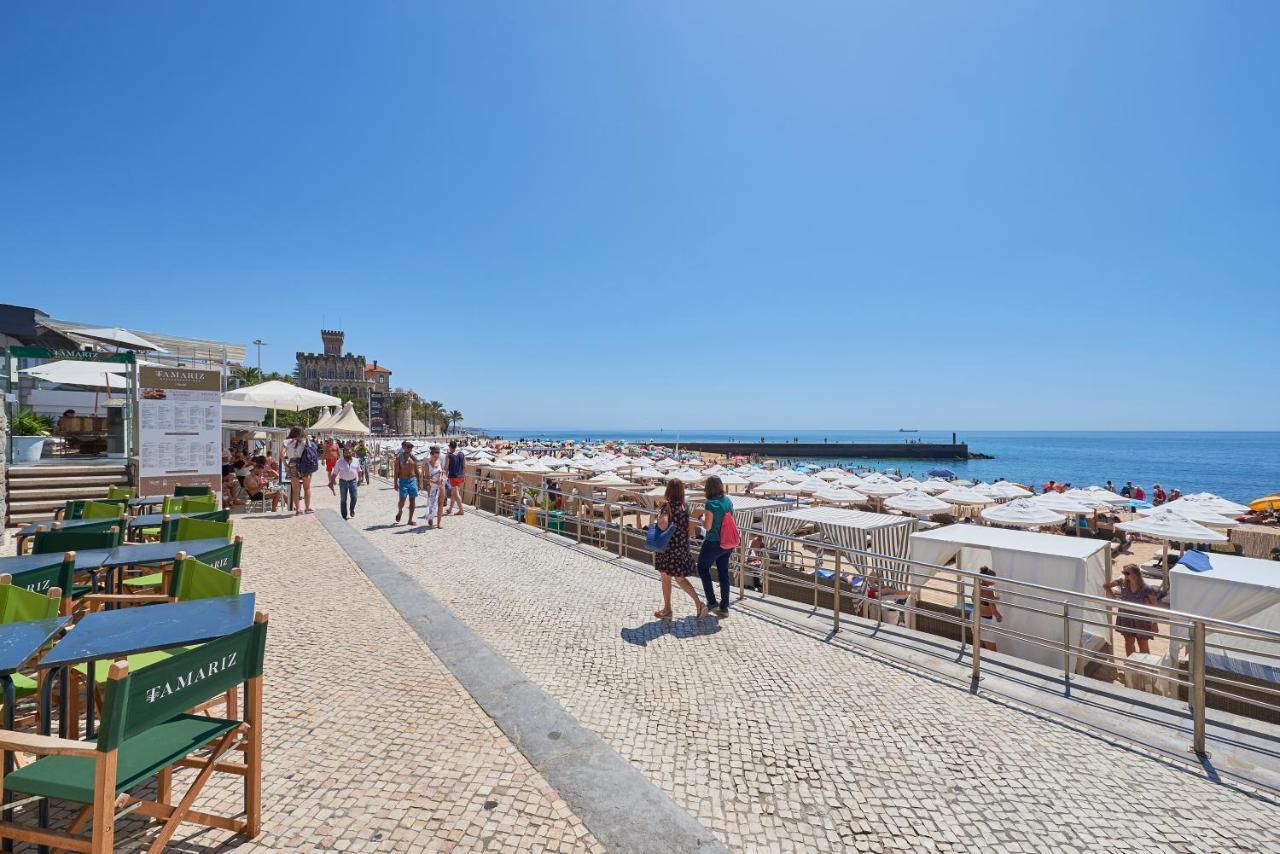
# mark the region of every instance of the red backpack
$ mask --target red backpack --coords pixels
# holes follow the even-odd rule
[[[720,536],[720,546],[724,549],[732,549],[737,548],[740,543],[740,533],[731,510],[724,513],[721,521]]]

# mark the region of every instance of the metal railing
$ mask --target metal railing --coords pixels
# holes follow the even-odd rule
[[[968,650],[974,683],[981,678],[984,645],[1016,640],[1060,653],[1064,688],[1091,663],[1116,668],[1175,698],[1184,691],[1191,715],[1193,750],[1204,754],[1207,699],[1211,695],[1280,714],[1280,685],[1252,683],[1207,673],[1207,652],[1234,653],[1275,661],[1280,671],[1280,632],[1108,597],[1006,578],[833,544],[811,537],[798,537],[740,523],[741,543],[731,554],[730,573],[742,601],[750,578],[762,597],[769,598],[771,585],[811,592],[814,613],[823,595],[829,597],[832,633],[841,632],[841,615],[850,611],[882,624],[888,615],[914,629],[917,616],[956,627],[962,656]],[[659,507],[529,484],[516,473],[498,469],[482,475],[468,464],[464,494],[474,506],[491,503],[495,515],[530,522],[537,528],[613,554],[652,561],[655,555],[644,548],[644,529],[656,519]],[[1139,661],[1084,644],[1085,634],[1110,640],[1117,616],[1147,619],[1156,625],[1150,637],[1188,648],[1188,664]],[[1027,634],[983,619],[983,611],[994,601],[1000,609],[1013,609],[1054,619],[1061,629],[1052,636]],[[946,609],[924,598],[927,593],[956,600],[956,608]],[[691,549],[701,545],[690,537]]]

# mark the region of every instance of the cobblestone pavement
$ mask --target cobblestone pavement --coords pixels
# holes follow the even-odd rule
[[[688,599],[676,591],[677,620],[665,624],[651,617],[658,602],[657,581],[473,513],[447,518],[441,531],[392,527],[393,494],[377,482],[363,491],[358,528],[484,639],[733,848],[747,851],[1029,851],[1276,851],[1280,805],[1247,789],[1217,784],[1138,747],[1096,737],[1006,703],[994,703],[864,654],[830,646],[741,612],[725,620],[694,621]]]
[[[250,844],[229,833],[183,824],[173,844],[177,850],[470,851],[603,852],[603,848],[341,550],[314,517],[295,517],[235,516],[236,531],[246,536],[243,589],[256,592],[258,608],[270,615],[264,695],[264,833]],[[234,813],[241,809],[242,788],[224,776],[213,778],[196,807]],[[136,835],[119,845],[119,850],[143,849],[150,839]],[[175,791],[183,792],[192,772],[178,772]]]

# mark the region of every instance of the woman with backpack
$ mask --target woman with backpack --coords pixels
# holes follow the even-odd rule
[[[706,500],[702,514],[702,523],[706,533],[697,564],[698,572],[703,582],[708,609],[714,609],[719,617],[727,617],[731,590],[729,571],[730,556],[738,544],[738,531],[732,516],[733,503],[725,494],[723,483],[718,476],[710,476],[705,483]],[[712,565],[717,565],[721,599],[717,602],[710,572]]]
[[[675,525],[665,550],[656,554],[655,565],[660,574],[663,605],[661,609],[653,613],[658,619],[668,619],[672,617],[671,596],[673,579],[695,604],[698,618],[704,617],[707,612],[687,578],[695,572],[695,565],[689,547],[689,509],[686,502],[684,485],[679,479],[672,479],[666,485],[664,503],[660,509],[656,525],[662,531],[666,531],[670,526]]]
[[[311,502],[311,476],[319,467],[318,453],[301,426],[296,425],[291,428],[284,445],[285,454],[290,483],[290,499],[296,515],[301,515],[304,511],[299,504],[299,491],[305,506],[305,513],[312,513]]]

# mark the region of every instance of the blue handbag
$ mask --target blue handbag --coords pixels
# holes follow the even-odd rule
[[[674,518],[670,518],[666,531],[659,529],[656,521],[646,528],[645,549],[657,553],[662,553],[666,551],[676,527]]]

